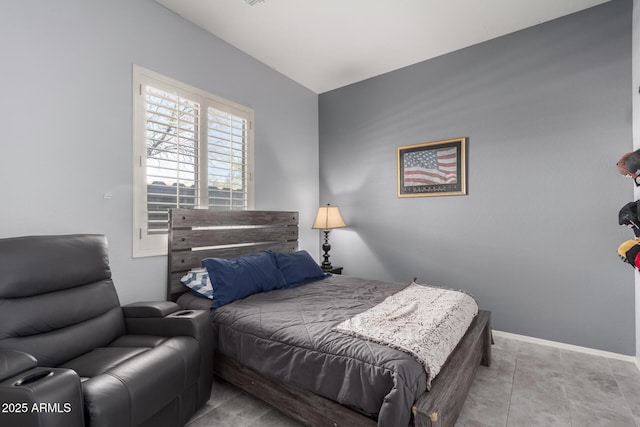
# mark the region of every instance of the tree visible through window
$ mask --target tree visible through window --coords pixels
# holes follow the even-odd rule
[[[136,239],[139,247],[138,255],[166,253],[166,238],[161,238],[167,233],[168,208],[246,209],[251,207],[252,199],[251,171],[252,111],[198,90],[160,76],[140,67],[134,67],[134,75],[137,86],[135,108],[134,153],[134,174],[137,189],[134,193],[134,256],[136,251]]]
[[[163,233],[167,232],[168,209],[173,207],[196,208],[198,160],[198,130],[199,104],[146,85],[144,89],[146,117],[147,221],[148,219],[148,233]]]

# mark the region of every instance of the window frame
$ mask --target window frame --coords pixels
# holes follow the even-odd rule
[[[146,104],[143,87],[148,85],[163,91],[200,103],[200,123],[208,123],[208,111],[209,107],[246,119],[248,124],[245,146],[247,172],[245,176],[246,182],[247,204],[246,209],[254,209],[254,157],[253,153],[254,127],[254,111],[250,108],[225,99],[140,66],[133,64],[133,134],[132,138],[133,154],[133,193],[132,250],[134,258],[167,255],[167,234],[147,234],[148,227],[147,202],[147,174],[146,117]],[[208,172],[207,161],[208,147],[207,126],[200,125],[198,131],[198,153],[199,164],[197,178],[201,190],[197,196],[196,209],[208,209]]]

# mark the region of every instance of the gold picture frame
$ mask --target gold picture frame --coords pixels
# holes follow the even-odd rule
[[[397,147],[397,197],[417,197],[467,195],[467,137],[456,138]]]

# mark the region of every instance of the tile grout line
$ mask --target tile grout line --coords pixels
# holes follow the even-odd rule
[[[513,394],[515,379],[518,363],[519,354],[518,351],[520,350],[516,350],[516,355],[514,363],[514,368],[512,376],[511,387],[509,395],[509,398],[507,410],[507,416],[505,422],[505,427],[508,427],[509,423],[509,419],[511,407],[511,403]]]
[[[566,369],[564,365],[565,362],[563,352],[559,351],[559,356],[562,361],[562,372],[561,376],[562,382],[562,386],[565,400],[567,407],[566,409],[569,417],[569,423],[571,427],[573,427],[573,417],[571,409],[571,401],[567,392],[566,376],[567,374]]]

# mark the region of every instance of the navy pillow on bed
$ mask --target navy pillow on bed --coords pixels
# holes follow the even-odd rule
[[[207,258],[202,260],[203,265],[207,269],[213,289],[213,299],[212,308],[216,308],[256,293],[279,289],[285,287],[285,282],[275,262],[273,253],[269,250],[242,257],[225,259],[219,258]]]
[[[307,251],[302,250],[291,253],[275,253],[276,263],[286,282],[288,288],[294,287],[311,281],[321,279],[328,276],[313,259]]]

